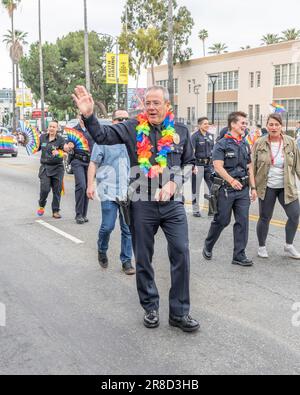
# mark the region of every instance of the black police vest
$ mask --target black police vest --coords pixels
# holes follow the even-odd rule
[[[196,139],[195,150],[195,155],[196,159],[208,159],[212,157],[212,152],[214,144],[212,136],[209,134],[205,135],[207,136],[200,135],[200,131],[196,132],[198,134]]]
[[[244,177],[248,175],[248,168],[247,170],[249,159],[250,153],[248,144],[243,140],[239,145],[231,139],[225,139],[225,149],[224,166],[225,170],[229,173],[231,177],[235,178],[240,177]]]

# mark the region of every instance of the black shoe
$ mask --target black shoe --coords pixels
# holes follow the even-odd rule
[[[84,220],[83,216],[76,216],[76,218],[75,219],[77,224],[82,225],[85,223],[85,218]]]
[[[250,258],[249,260],[247,257],[241,260],[239,260],[233,259],[232,263],[233,265],[237,265],[245,267],[249,267],[253,266],[253,262]]]
[[[84,217],[84,222],[87,223],[89,222],[89,219],[86,217]]]
[[[144,318],[144,323],[145,327],[150,328],[154,328],[158,327],[160,323],[159,320],[159,315],[158,311],[152,310],[153,311],[146,312]]]
[[[200,326],[199,322],[194,319],[189,315],[182,317],[178,317],[170,316],[169,318],[169,322],[170,326],[177,327],[181,329],[182,331],[187,332],[194,332],[198,330],[199,330]]]
[[[203,253],[203,256],[205,259],[210,261],[211,259],[212,261],[213,256],[212,252],[208,251],[204,246],[203,250],[202,255]]]
[[[127,261],[122,264],[122,269],[126,275],[134,275],[136,272],[134,268],[131,263],[131,261]]]
[[[210,218],[212,218],[216,215],[214,213],[210,212],[209,211],[208,216]]]
[[[105,253],[98,252],[98,261],[101,267],[105,269],[108,267],[108,261],[107,254]]]
[[[202,216],[200,212],[195,212],[197,213],[193,213],[193,216],[197,218],[201,218]]]

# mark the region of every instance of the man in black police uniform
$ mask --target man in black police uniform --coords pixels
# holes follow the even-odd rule
[[[42,134],[40,138],[40,150],[42,151],[41,156],[41,166],[39,171],[40,185],[40,196],[38,214],[40,217],[44,214],[48,196],[51,189],[53,193],[52,210],[54,219],[61,219],[60,210],[60,204],[62,188],[64,173],[64,169],[62,151],[67,148],[65,140],[58,134],[58,121],[53,121],[49,123],[47,134]]]
[[[176,132],[172,152],[168,154],[167,161],[168,167],[160,177],[152,179],[146,178],[139,167],[137,151],[137,131],[138,121],[134,119],[112,126],[100,126],[93,114],[94,104],[93,100],[84,87],[78,86],[75,90],[73,98],[82,115],[87,128],[97,144],[104,145],[126,144],[131,164],[131,188],[136,190],[131,196],[131,229],[136,262],[137,286],[140,302],[145,311],[144,324],[147,328],[154,328],[159,326],[159,294],[155,282],[152,261],[154,250],[154,238],[160,226],[164,232],[168,242],[168,250],[171,267],[171,289],[169,295],[169,324],[187,332],[193,332],[199,329],[199,323],[190,316],[189,273],[190,261],[187,218],[182,200],[178,201],[174,196],[179,187],[181,187],[183,177],[181,168],[189,164],[194,165],[194,154],[188,130],[184,126],[175,125]],[[152,147],[152,156],[150,160],[152,165],[156,164],[155,159],[158,152],[157,142],[162,138],[163,123],[170,106],[168,91],[164,88],[157,86],[148,89],[145,96],[145,108],[150,130],[149,137]]]
[[[78,125],[74,128],[85,138],[88,143],[88,147],[85,149],[79,149],[71,142],[68,143],[69,148],[72,152],[71,157],[71,165],[75,180],[75,196],[76,208],[75,206],[76,213],[75,220],[77,224],[82,225],[88,222],[87,214],[88,208],[89,200],[86,194],[87,186],[87,177],[88,169],[90,161],[91,153],[93,149],[94,143],[86,128],[80,116],[78,119]]]
[[[210,228],[203,251],[204,258],[208,260],[212,260],[212,251],[224,228],[230,224],[232,212],[233,210],[235,216],[234,235],[234,251],[232,264],[243,266],[253,266],[252,260],[247,258],[245,251],[248,242],[249,224],[249,210],[250,206],[249,185],[251,185],[251,198],[254,202],[257,197],[250,150],[249,146],[242,137],[247,126],[247,115],[242,112],[236,112],[229,115],[228,124],[230,132],[215,145],[213,152],[213,163],[216,174],[214,185],[219,185],[218,208],[218,214],[216,214]]]
[[[214,145],[214,136],[210,133],[208,131],[210,127],[208,119],[209,118],[203,117],[198,120],[199,130],[193,134],[191,139],[195,152],[196,161],[197,169],[193,172],[192,179],[193,208],[193,213],[194,217],[201,217],[200,206],[200,190],[203,178],[203,176],[207,185],[209,192],[212,184],[211,176],[212,178],[212,152]],[[209,211],[209,216],[213,215]]]

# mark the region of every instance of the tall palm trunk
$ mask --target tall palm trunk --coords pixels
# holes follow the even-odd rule
[[[205,41],[203,38],[202,42],[203,40],[203,52],[205,58],[206,55],[206,50],[205,45]]]
[[[169,0],[168,5],[168,87],[170,98],[170,102],[173,108],[174,108],[174,76],[173,55],[173,0]]]
[[[152,82],[153,87],[155,84],[155,77],[154,64],[154,60],[151,65],[151,68]]]
[[[13,123],[12,121],[13,131],[17,130],[16,129],[17,124],[16,113],[16,92],[15,73],[15,67],[14,60],[12,57],[12,98],[13,118]],[[12,33],[13,45],[15,41],[14,19],[14,11],[12,8],[11,17],[11,25]]]
[[[86,0],[84,0],[84,43],[85,61],[85,65],[86,83],[86,87],[89,92],[91,91],[90,69],[89,58],[89,38],[88,31],[87,12],[87,4]]]
[[[42,42],[41,21],[41,4],[40,0],[39,0],[38,5],[38,10],[39,30],[39,58],[40,78],[40,86],[41,106],[41,117],[42,115],[41,122],[41,127],[42,131],[46,131],[45,116],[45,103],[44,82],[43,61]]]

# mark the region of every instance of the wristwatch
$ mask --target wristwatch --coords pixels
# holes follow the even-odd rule
[[[257,188],[255,187],[251,187],[251,191],[254,191],[255,190],[256,192]]]

